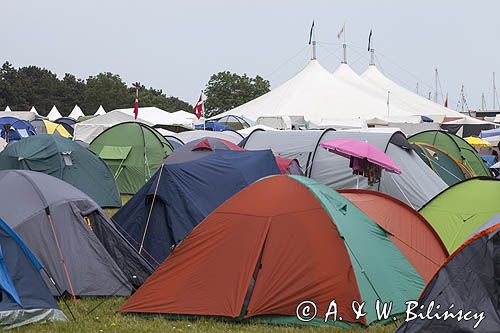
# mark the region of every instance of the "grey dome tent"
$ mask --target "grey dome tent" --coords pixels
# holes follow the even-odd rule
[[[41,276],[42,266],[19,237],[5,222],[0,219],[0,328],[9,329],[32,323],[44,321],[66,320],[64,313],[60,310]]]
[[[54,288],[51,283],[47,283],[53,294],[66,293],[81,296],[96,296],[129,295],[134,288],[142,284],[152,271],[151,267],[144,260],[119,233],[97,204],[85,194],[71,185],[56,178],[42,173],[22,170],[0,171],[0,195],[0,215],[9,226],[19,235],[57,284],[58,288]]]
[[[345,138],[367,141],[383,151],[399,166],[402,171],[400,175],[389,174],[383,170],[380,183],[372,187],[368,185],[366,178],[359,179],[359,188],[375,190],[388,194],[418,209],[436,195],[446,188],[445,182],[429,168],[411,148],[404,134],[398,131],[393,132],[363,131],[337,131],[329,129],[326,130],[282,131],[273,131],[255,130],[240,143],[241,147],[251,150],[270,149],[281,157],[297,159],[303,172],[306,176],[335,189],[356,188],[357,180],[349,166],[349,159],[331,153],[319,147],[319,143],[331,140]]]
[[[403,322],[396,332],[401,333],[434,332],[460,333],[467,332],[498,333],[500,326],[500,309],[499,305],[500,291],[499,275],[500,269],[500,224],[497,224],[478,233],[460,246],[455,252],[448,257],[422,292],[418,301],[418,307],[414,307],[411,312],[426,319],[421,319],[417,317],[411,321]],[[448,308],[453,315],[462,310],[462,319],[451,317],[447,319],[425,316],[432,303],[434,309],[431,313],[443,314]]]
[[[93,153],[76,142],[58,135],[40,134],[10,144],[0,154],[0,170],[16,169],[36,171],[45,173],[63,180],[81,190],[93,199],[99,206],[109,208],[117,208],[122,207],[118,188],[111,171],[104,161]]]

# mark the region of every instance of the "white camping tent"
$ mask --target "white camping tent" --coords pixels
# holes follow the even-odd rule
[[[100,134],[105,130],[117,124],[127,122],[131,122],[135,121],[134,117],[119,111],[113,111],[103,114],[105,115],[97,116],[92,118],[75,124],[74,135],[74,140],[80,140],[89,143],[96,137]],[[138,121],[146,124],[151,126],[151,124],[138,118]]]
[[[100,105],[96,112],[93,114],[97,116],[106,114],[106,113],[102,105]]]
[[[373,85],[390,92],[391,99],[396,101],[399,103],[404,103],[416,114],[426,116],[437,122],[441,123],[445,117],[466,117],[465,115],[436,103],[409,90],[397,84],[381,73],[375,65],[370,65],[366,71],[361,76],[361,78]]]
[[[377,190],[395,197],[417,209],[422,206],[447,186],[420,158],[411,148],[404,135],[398,131],[394,132],[387,129],[377,131],[336,131],[332,130],[280,131],[254,131],[244,141],[244,148],[252,150],[270,149],[276,154],[283,157],[297,159],[305,175],[335,189],[350,188],[356,188],[358,179],[360,188]],[[370,187],[364,177],[358,178],[352,174],[352,170],[349,166],[349,159],[340,156],[329,152],[319,147],[319,143],[339,138],[347,138],[367,141],[386,152],[402,171],[400,175],[393,174],[383,171],[380,184]]]
[[[30,111],[2,111],[4,112],[0,112],[0,117],[12,117],[23,120],[27,121],[31,121],[35,119],[36,115],[36,114]]]
[[[237,132],[228,130],[224,131],[213,131],[195,130],[193,131],[186,131],[174,134],[175,136],[183,142],[186,143],[202,138],[206,137],[210,137],[222,139],[229,141],[235,144],[239,144],[243,140],[243,136]]]
[[[36,116],[40,116],[39,115],[35,107],[36,106],[32,106],[32,109],[31,107],[30,112],[34,113]]]
[[[193,128],[193,120],[186,118],[186,116],[182,114],[176,113],[180,111],[172,113],[166,111],[155,107],[143,107],[138,109],[138,119],[140,119],[156,126],[182,126],[188,128]],[[134,108],[128,108],[126,109],[118,109],[116,110],[131,116],[134,116]]]
[[[74,119],[77,120],[81,117],[83,117],[85,116],[81,109],[78,105],[75,105],[75,106],[69,115],[69,117]]]
[[[236,108],[216,116],[218,118],[227,115],[234,115],[255,121],[260,117],[302,116],[310,123],[309,127],[321,127],[324,122],[333,119],[337,120],[344,119],[351,121],[355,119],[369,119],[375,117],[383,118],[389,120],[393,117],[398,117],[399,122],[403,117],[405,121],[419,123],[421,119],[395,106],[391,108],[388,116],[387,100],[364,91],[355,86],[338,79],[320,65],[317,60],[311,60],[307,66],[298,74],[280,86],[261,96]]]
[[[49,120],[54,121],[62,117],[62,116],[59,112],[56,106],[54,105],[48,114],[47,117]]]

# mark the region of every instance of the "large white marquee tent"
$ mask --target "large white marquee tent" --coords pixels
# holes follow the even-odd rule
[[[311,60],[307,66],[295,76],[277,88],[247,103],[219,115],[217,117],[228,115],[236,115],[258,122],[259,117],[279,117],[286,116],[290,117],[303,116],[305,120],[310,122],[310,127],[328,127],[336,124],[351,123],[354,119],[367,120],[375,117],[387,120],[416,123],[420,122],[420,118],[395,106],[388,106],[386,101],[373,93],[376,89],[366,89],[367,83],[361,87],[348,83],[337,78],[321,66],[317,60]]]

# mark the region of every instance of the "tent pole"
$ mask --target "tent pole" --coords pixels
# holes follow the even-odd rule
[[[374,58],[374,51],[375,51],[372,47],[370,50],[370,66],[374,66],[375,65]]]

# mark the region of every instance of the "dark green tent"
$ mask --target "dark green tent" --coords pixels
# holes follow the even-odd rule
[[[426,143],[419,142],[411,144],[412,148],[433,171],[440,176],[442,180],[446,182],[446,184],[450,186],[463,180],[473,177],[472,175],[474,174],[470,168],[466,167],[463,163],[439,148]]]
[[[90,196],[99,206],[109,208],[122,206],[117,186],[110,170],[100,158],[76,142],[58,135],[38,134],[10,144],[0,154],[0,170],[15,169],[36,171],[50,175],[63,180]]]
[[[408,138],[409,143],[425,143],[434,146],[447,153],[462,163],[465,167],[470,169],[473,173],[473,176],[491,176],[483,161],[472,146],[460,137],[448,132],[436,130],[430,130],[428,131],[420,132]]]
[[[165,159],[173,150],[172,146],[161,134],[151,127],[139,122],[125,122],[109,128],[103,132],[91,142],[89,148],[101,157],[108,165],[111,169],[120,191],[123,194],[135,194],[149,179],[155,172]]]

